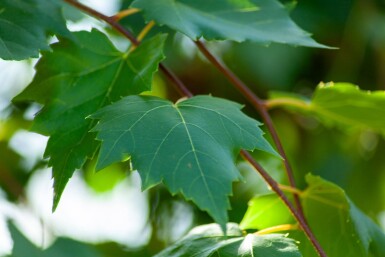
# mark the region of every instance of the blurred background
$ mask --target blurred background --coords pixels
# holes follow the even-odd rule
[[[63,243],[67,248],[78,242],[94,255],[81,256],[151,256],[182,236],[195,225],[213,222],[209,216],[178,196],[172,196],[161,185],[141,193],[139,175],[123,165],[115,165],[95,174],[93,170],[94,162],[90,161],[83,170],[78,171],[69,183],[56,212],[52,214],[52,185],[51,174],[43,155],[47,138],[28,131],[35,113],[41,108],[36,104],[27,104],[15,107],[10,100],[31,81],[34,73],[33,67],[37,60],[18,62],[7,62],[0,60],[0,257],[10,254],[13,244],[26,249],[30,246],[22,240],[13,242],[6,222],[10,219],[29,241],[39,246],[48,247],[59,237],[71,238]],[[214,42],[207,45],[218,56],[260,96],[266,98],[271,91],[288,91],[310,96],[320,81],[349,82],[368,90],[385,90],[385,2],[381,0],[299,0],[293,10],[293,1],[281,1],[291,9],[291,17],[302,28],[312,33],[314,38],[320,43],[339,48],[335,50],[316,49],[273,44],[266,46],[250,43]],[[299,186],[305,188],[304,175],[310,172],[318,175],[341,186],[359,208],[385,228],[385,142],[383,136],[370,131],[324,126],[315,118],[279,109],[270,112],[294,168]],[[239,93],[205,59],[197,50],[189,39],[180,34],[170,33],[165,51],[167,58],[165,62],[189,87],[194,94],[209,94],[230,99],[245,104],[245,113],[259,120],[256,113]],[[249,165],[240,160],[238,164],[246,182],[234,183],[234,195],[231,199],[230,221],[239,222],[245,213],[248,200],[256,194],[268,191],[265,185]],[[66,6],[64,13],[71,20],[68,25],[72,31],[96,27],[110,34],[118,48],[125,49],[128,43],[105,25]],[[82,2],[108,15],[112,15],[130,4],[131,0],[113,1],[88,0]],[[281,163],[278,159],[264,155],[255,156],[278,181],[285,183],[285,177]],[[160,73],[154,77],[155,94],[175,100],[180,98]],[[139,13],[121,20],[123,24],[137,34],[145,24]],[[149,33],[170,32],[165,28],[156,27]]]

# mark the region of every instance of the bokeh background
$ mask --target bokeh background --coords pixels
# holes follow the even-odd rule
[[[141,193],[139,176],[136,171],[130,172],[127,164],[115,165],[95,174],[93,170],[94,162],[90,161],[83,170],[78,171],[70,182],[55,213],[51,214],[52,184],[50,170],[47,166],[43,154],[47,138],[28,131],[34,115],[41,107],[34,104],[12,105],[10,100],[30,82],[34,74],[33,67],[37,60],[18,62],[7,62],[0,60],[0,257],[10,253],[13,245],[7,223],[9,218],[23,234],[37,246],[48,247],[58,237],[67,237],[85,244],[105,257],[130,256],[151,256],[182,236],[194,225],[213,222],[209,216],[178,196],[171,196],[165,188],[160,185]],[[367,90],[385,90],[385,2],[381,0],[300,0],[295,3],[291,1],[282,1],[290,10],[292,19],[302,28],[312,33],[318,42],[338,48],[334,50],[305,48],[274,44],[267,46],[250,43],[214,42],[207,46],[218,56],[260,96],[266,98],[271,91],[288,91],[310,96],[319,82],[349,82]],[[278,109],[271,113],[295,171],[299,187],[305,187],[303,176],[310,172],[338,184],[344,189],[356,205],[385,229],[385,137],[370,131],[322,125],[316,118]],[[167,58],[165,62],[189,87],[194,94],[209,94],[230,99],[245,104],[245,113],[259,120],[258,115],[239,93],[204,58],[189,39],[180,34],[170,33],[165,50]],[[230,221],[240,222],[247,207],[248,200],[256,194],[268,191],[265,185],[251,167],[240,159],[238,165],[246,181],[234,183],[234,195],[231,199]],[[66,6],[65,15],[71,20],[68,25],[71,30],[89,29],[95,26],[111,35],[118,48],[125,49],[128,43],[103,24]],[[130,4],[131,0],[115,1],[88,0],[83,2],[108,15],[112,15]],[[264,155],[255,155],[265,168],[280,182],[286,183],[280,160]],[[175,100],[180,98],[160,73],[154,77],[155,94]],[[138,33],[145,25],[139,13],[121,20],[123,24]],[[160,32],[169,33],[168,29],[156,27],[149,35]]]

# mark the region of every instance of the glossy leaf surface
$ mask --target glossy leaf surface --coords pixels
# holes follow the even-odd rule
[[[141,176],[144,189],[154,186],[162,181],[173,194],[180,192],[188,199],[192,200],[203,210],[207,211],[219,224],[224,225],[227,221],[227,215],[226,211],[229,207],[228,197],[231,193],[231,184],[241,177],[234,163],[236,157],[241,149],[253,150],[257,149],[275,154],[274,150],[263,137],[263,133],[258,126],[262,124],[242,114],[240,105],[223,99],[207,96],[197,96],[174,104],[169,101],[154,97],[146,96],[129,96],[97,112],[91,117],[100,121],[93,130],[98,132],[98,137],[102,142],[97,166],[98,170],[113,163],[130,158],[134,169],[138,170]]]
[[[314,47],[325,47],[312,39],[308,33],[300,29],[290,18],[285,8],[279,1],[273,0],[196,0],[192,1],[186,0],[136,0],[131,6],[142,9],[148,21],[153,20],[162,25],[165,25],[186,35],[192,39],[196,40],[202,37],[208,40],[233,40],[239,42],[247,40],[267,44],[272,42]]]
[[[50,157],[49,163],[53,168],[54,185],[55,193],[54,204],[55,208],[66,185],[75,170],[81,168],[87,159],[92,157],[100,144],[95,139],[95,133],[88,133],[94,124],[92,120],[85,118],[107,104],[119,99],[123,96],[140,93],[151,89],[153,73],[157,70],[158,64],[163,58],[162,50],[165,37],[161,35],[148,40],[131,52],[123,53],[118,51],[104,34],[96,30],[90,32],[75,32],[76,42],[61,38],[59,43],[52,45],[53,52],[45,52],[36,67],[37,72],[32,82],[15,100],[32,100],[45,105],[36,117],[32,129],[39,133],[50,136],[45,153],[45,157]]]
[[[299,252],[295,241],[280,234],[274,234],[257,236],[252,234],[243,235],[237,224],[229,223],[227,226],[227,235],[226,237],[216,223],[197,227],[190,231],[189,234],[174,244],[155,256],[156,257],[189,257],[193,256],[200,257],[251,257],[260,256],[283,257],[297,257],[302,256]]]
[[[2,0],[0,3],[0,58],[7,60],[20,60],[39,56],[39,50],[49,50],[47,35],[52,34],[63,35],[71,37],[61,13],[60,5],[55,0]]]

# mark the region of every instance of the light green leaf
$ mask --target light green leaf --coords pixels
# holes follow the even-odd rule
[[[267,194],[265,195],[260,195],[255,197],[249,202],[249,206],[240,224],[240,229],[256,229],[260,230],[266,228],[283,224],[291,224],[295,222],[293,218],[286,205],[282,201],[276,194]]]
[[[155,256],[156,257],[236,257],[253,257],[258,256],[281,257],[300,257],[301,255],[295,242],[295,241],[280,234],[262,235],[258,236],[251,234],[244,236],[236,223],[227,223],[227,235],[225,236],[219,227],[215,224],[211,224],[197,227],[192,230],[182,239]]]
[[[49,165],[53,167],[54,187],[55,192],[54,201],[55,210],[65,186],[75,170],[83,166],[87,158],[92,158],[100,144],[95,139],[95,133],[88,133],[95,123],[86,117],[103,107],[127,95],[140,93],[151,89],[153,73],[157,70],[159,62],[163,59],[162,50],[165,36],[159,35],[143,43],[132,52],[122,53],[115,48],[105,35],[96,30],[90,32],[80,32],[74,33],[75,41],[59,38],[59,42],[52,45],[53,52],[45,52],[36,67],[37,72],[31,84],[13,100],[31,100],[44,104],[44,108],[37,114],[32,129],[39,133],[50,136],[45,153],[46,157],[50,157]]]
[[[54,0],[0,0],[0,58],[7,60],[20,60],[32,57],[38,57],[39,50],[48,50],[47,38],[48,34],[62,35],[71,37],[61,13],[60,5]]]
[[[329,257],[352,256],[385,256],[385,235],[378,226],[357,208],[346,195],[341,188],[334,184],[312,175],[307,175],[306,179],[309,186],[301,195],[304,211],[309,224],[317,239]],[[307,240],[303,240],[300,245],[304,256],[317,256]]]
[[[54,244],[47,249],[43,250],[37,247],[32,243],[11,223],[9,223],[9,228],[13,242],[14,243],[12,253],[9,257],[74,257],[72,256],[81,257],[99,257],[103,256],[90,246],[70,239],[64,238],[60,238],[56,240]]]
[[[240,105],[223,99],[207,96],[198,96],[174,104],[169,101],[154,97],[146,96],[129,96],[99,111],[90,117],[101,120],[93,130],[98,132],[97,138],[102,141],[97,167],[99,169],[116,162],[124,160],[130,157],[134,169],[138,170],[141,176],[144,190],[163,181],[173,195],[179,191],[188,199],[194,201],[201,209],[207,211],[222,227],[227,221],[227,211],[229,204],[227,196],[231,194],[231,185],[233,181],[238,180],[241,176],[234,163],[236,157],[241,149],[251,150],[256,149],[276,154],[268,142],[262,137],[263,133],[259,128],[260,123],[244,115],[240,110]]]
[[[360,90],[357,86],[346,83],[330,83],[322,84],[317,87],[311,100],[307,100],[293,94],[289,95],[275,94],[268,102],[269,107],[284,106],[301,110],[314,114],[327,124],[338,124],[362,127],[385,133],[385,119],[382,118],[385,111],[385,91],[366,91]]]
[[[290,18],[284,6],[278,0],[196,0],[192,1],[188,0],[135,0],[131,7],[139,8],[143,10],[147,21],[154,20],[161,25],[165,25],[186,35],[195,41],[201,37],[203,37],[208,40],[233,40],[239,42],[247,40],[267,44],[272,42],[314,47],[326,47],[314,41],[307,32],[300,29]]]

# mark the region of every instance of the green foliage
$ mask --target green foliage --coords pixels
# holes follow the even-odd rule
[[[263,132],[258,127],[260,123],[246,116],[240,112],[241,106],[232,102],[208,96],[198,96],[174,104],[169,101],[149,96],[130,96],[100,110],[90,117],[100,120],[93,130],[98,132],[97,138],[102,141],[97,166],[97,170],[116,162],[130,158],[134,169],[138,170],[141,175],[144,190],[163,181],[173,194],[180,192],[188,199],[192,199],[202,210],[206,210],[218,223],[224,226],[228,220],[226,211],[229,207],[227,196],[231,194],[231,182],[240,179],[240,175],[234,163],[235,158],[241,148],[250,150],[257,149],[275,154],[274,150],[262,136]]]
[[[280,234],[258,235],[249,234],[245,236],[235,223],[227,223],[227,235],[226,237],[216,224],[212,224],[196,227],[180,240],[154,257],[188,257],[192,256],[203,257],[247,257],[260,256],[283,257],[298,257],[302,256],[298,250],[298,248],[294,240],[290,239],[285,236]]]
[[[9,257],[54,257],[52,256],[59,257],[102,257],[102,255],[92,248],[92,247],[67,238],[60,238],[55,241],[53,245],[48,248],[44,250],[38,248],[32,243],[11,223],[9,223],[9,228],[14,245],[12,253]]]
[[[318,116],[320,120],[328,124],[341,124],[345,126],[356,126],[369,129],[380,132],[385,132],[385,120],[380,118],[383,115],[385,103],[385,91],[364,91],[359,89],[359,87],[348,83],[333,83],[323,84],[321,83],[316,89],[311,100],[309,100],[299,95],[291,94],[282,94],[278,93],[272,94],[272,98],[271,102],[280,105],[302,110]]]
[[[188,63],[179,58],[183,49],[192,49],[176,40],[184,37],[179,32],[194,40],[202,38],[210,41],[225,40],[238,42],[220,49],[238,58],[231,58],[223,51],[221,55],[230,66],[248,74],[244,81],[259,87],[242,90],[247,99],[253,98],[252,94],[277,83],[282,88],[295,88],[302,83],[315,85],[326,76],[326,71],[318,77],[318,70],[304,61],[312,50],[299,48],[291,53],[286,46],[254,49],[272,43],[323,48],[329,48],[315,41],[291,19],[288,13],[297,2],[272,0],[124,0],[121,5],[137,7],[143,11],[127,18],[124,10],[116,16],[109,17],[76,3],[71,8],[56,0],[1,0],[0,5],[0,59],[19,60],[40,56],[33,80],[14,100],[23,111],[29,108],[19,102],[32,101],[43,106],[34,119],[31,130],[50,137],[44,154],[53,173],[54,185],[53,210],[57,206],[68,181],[76,170],[81,169],[89,186],[98,192],[110,191],[132,167],[140,173],[143,190],[149,189],[151,234],[149,250],[137,250],[132,256],[150,256],[164,248],[158,237],[171,231],[172,215],[164,222],[165,213],[173,213],[175,205],[161,203],[178,195],[192,201],[199,209],[191,211],[196,225],[213,221],[219,223],[196,227],[185,237],[158,253],[156,257],[203,256],[304,256],[309,257],[318,256],[301,229],[287,234],[246,234],[246,230],[274,231],[299,227],[286,206],[276,194],[260,195],[252,199],[240,225],[228,221],[237,221],[243,214],[251,192],[264,192],[256,182],[254,191],[245,188],[232,198],[232,183],[243,179],[237,167],[240,150],[254,151],[254,159],[267,170],[275,173],[283,170],[274,163],[282,160],[262,134],[261,123],[241,113],[242,105],[220,98],[202,95],[180,100],[173,90],[167,91],[165,78],[160,76],[153,80],[160,62],[165,59],[163,48],[167,46],[168,61],[161,71],[183,92],[190,90],[181,85],[183,80],[196,91],[238,99],[200,58],[191,50]],[[263,102],[257,101],[256,108],[265,120],[274,140],[274,126],[269,119],[271,114],[294,169],[296,179],[301,181],[308,169],[318,172],[313,156],[317,155],[326,167],[344,164],[344,171],[356,165],[338,151],[330,153],[336,145],[354,152],[353,145],[357,138],[335,142],[332,133],[326,133],[299,114],[305,113],[329,125],[337,125],[346,128],[357,127],[384,134],[385,130],[384,108],[385,104],[385,91],[364,91],[349,83],[319,84],[310,100],[303,95],[284,92],[271,94],[271,98]],[[310,229],[330,257],[351,256],[385,256],[385,235],[377,225],[357,207],[340,186],[308,174],[306,190],[298,191]],[[32,174],[18,168],[21,157],[7,146],[16,131],[29,125],[20,115],[18,122],[0,121],[0,183],[9,198],[15,201],[24,197],[24,187]],[[101,257],[92,247],[67,239],[60,238],[48,249],[42,250],[33,245],[11,224],[10,231],[15,244],[11,257],[38,256],[56,256]],[[130,38],[129,26],[139,39],[125,51],[118,50],[111,41],[124,39],[107,29],[103,33],[97,30],[73,32],[67,31],[66,20],[79,21],[83,16],[79,9],[109,23],[115,30]],[[374,166],[377,174],[361,172],[358,178],[366,177],[371,187],[385,169],[380,149],[385,149],[384,141],[375,137],[362,155],[367,162],[360,162],[365,172]],[[291,76],[306,66],[317,71],[316,82],[295,82],[308,80]],[[282,106],[294,112],[292,117],[278,111],[267,114],[267,109]],[[148,33],[149,25],[142,31],[144,23],[153,20],[160,26]],[[347,12],[331,19],[340,25],[347,20]],[[320,4],[316,1],[298,2],[299,9]],[[233,81],[237,81],[221,63],[214,64]],[[181,80],[165,69],[176,64]],[[349,20],[355,20],[354,14],[365,1],[358,1]],[[348,182],[343,173],[334,175],[333,179]],[[382,46],[385,42],[373,36],[373,45]],[[155,97],[159,92],[152,87],[160,84],[163,98]],[[385,55],[385,51],[377,51],[378,59]],[[128,251],[122,250],[114,256],[124,255]],[[230,204],[236,208],[229,215]],[[66,7],[65,19],[60,13]],[[91,173],[102,170],[98,177]],[[16,116],[12,107],[8,114]],[[346,37],[345,45],[353,41]],[[350,159],[359,159],[352,153]],[[57,40],[49,46],[47,42]],[[357,73],[352,67],[350,73]]]
[[[83,166],[87,158],[92,158],[99,146],[94,133],[88,133],[94,124],[94,122],[85,118],[102,107],[127,95],[140,93],[151,89],[152,77],[157,68],[159,61],[163,59],[162,49],[165,36],[160,35],[142,44],[133,51],[129,51],[125,53],[119,52],[112,44],[106,36],[97,30],[90,32],[74,32],[75,42],[61,37],[59,43],[52,44],[53,52],[45,52],[36,67],[37,72],[31,84],[20,94],[13,101],[32,100],[45,105],[35,119],[32,130],[50,136],[45,153],[46,157],[50,157],[49,165],[53,167],[54,186],[55,192],[54,205],[55,210],[65,186],[75,170]]]
[[[348,256],[385,256],[385,236],[375,223],[356,207],[341,188],[332,183],[315,176],[309,174],[306,178],[308,186],[300,195],[305,215],[309,224],[329,257]],[[287,209],[276,195],[270,195],[258,196],[250,201],[248,210],[244,218],[241,223],[241,227],[245,229],[264,229],[266,227],[295,222],[294,221]],[[300,247],[301,251],[304,256],[318,256],[308,241],[304,238],[303,234],[297,232],[290,235],[298,238],[301,242]],[[261,203],[265,204],[261,209]],[[334,241],[329,239],[334,237]]]
[[[332,257],[343,256],[369,256],[370,253],[374,256],[385,256],[385,236],[377,226],[354,205],[341,188],[330,182],[324,180],[319,177],[308,175],[306,179],[309,186],[302,194],[301,197],[305,214],[312,229],[323,246],[328,255]],[[312,248],[307,246],[307,250],[302,252],[306,256],[317,256]],[[329,239],[332,237],[339,241],[337,244]]]
[[[132,7],[143,9],[143,10],[148,21],[153,20],[160,24],[164,24],[175,30],[181,32],[194,40],[203,37],[208,40],[233,40],[239,42],[248,40],[265,44],[273,42],[314,47],[326,47],[312,40],[309,34],[300,29],[289,17],[285,8],[282,4],[275,0],[224,0],[220,1],[212,0],[197,0],[193,1],[183,0],[159,0],[155,2],[150,0],[137,0],[133,2]]]
[[[20,60],[39,56],[39,50],[48,50],[47,38],[48,34],[62,35],[67,36],[71,35],[67,29],[61,13],[60,6],[56,0],[2,0],[0,3],[0,58],[7,60]]]
[[[293,219],[288,209],[277,195],[273,194],[266,194],[257,196],[251,199],[248,204],[249,206],[240,224],[240,228],[245,229],[257,229],[259,230],[283,224],[287,224],[293,222]]]

